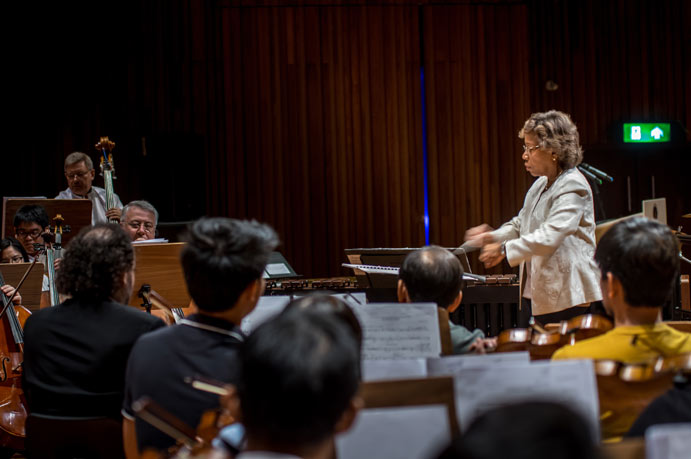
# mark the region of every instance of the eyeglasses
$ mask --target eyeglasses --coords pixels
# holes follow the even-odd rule
[[[15,233],[16,233],[17,237],[24,239],[30,236],[32,239],[36,239],[41,235],[42,231],[41,229],[35,229],[28,231],[27,231],[23,229],[16,229]]]
[[[0,263],[6,264],[8,263],[12,264],[21,263],[25,260],[24,259],[21,255],[16,255],[9,258],[4,258],[0,259]]]
[[[69,180],[74,180],[77,178],[85,178],[90,172],[91,171],[88,171],[84,172],[75,172],[70,174],[66,173],[65,172],[65,177]]]
[[[144,227],[144,231],[148,233],[152,233],[155,229],[155,225],[149,222],[142,222],[135,220],[134,221],[126,222],[127,225],[134,230],[138,230],[142,225]]]
[[[524,154],[526,152],[530,153],[534,150],[538,149],[542,146],[541,145],[537,145],[530,147],[524,144],[523,147]]]

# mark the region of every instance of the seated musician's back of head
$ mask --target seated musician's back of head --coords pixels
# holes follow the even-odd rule
[[[608,231],[599,242],[594,258],[600,267],[602,287],[608,289],[608,294],[603,293],[603,302],[608,312],[616,317],[617,313],[622,315],[633,310],[619,307],[625,305],[631,308],[660,308],[669,300],[679,273],[679,261],[677,241],[669,228],[655,221],[640,217],[621,221]],[[658,313],[649,310],[656,317]]]
[[[455,311],[461,303],[462,299],[463,279],[463,268],[458,258],[445,248],[433,245],[422,248],[411,253],[406,257],[399,271],[398,292],[398,301],[402,303],[417,302],[435,302],[438,307],[446,309],[451,313]],[[492,348],[495,344],[494,339],[484,339],[484,333],[478,329],[471,332],[462,326],[449,322],[454,355],[470,352],[484,352],[484,348]]]
[[[36,252],[34,247],[34,243],[43,244],[43,239],[41,235],[45,232],[49,231],[50,220],[46,211],[41,205],[26,205],[19,208],[16,213],[13,220],[13,224],[15,232],[15,236],[21,243],[28,254],[33,257]]]
[[[186,244],[181,253],[181,262],[189,293],[198,309],[198,313],[185,318],[182,323],[144,336],[135,345],[128,364],[125,399],[122,412],[125,419],[125,441],[129,448],[143,450],[150,448],[162,450],[174,444],[175,440],[140,420],[134,421],[132,403],[143,396],[147,396],[194,429],[205,412],[219,407],[219,401],[216,395],[199,391],[184,383],[185,378],[200,375],[226,383],[234,383],[236,379],[236,358],[237,348],[243,337],[239,327],[243,319],[255,306],[263,292],[264,284],[262,276],[270,255],[279,242],[272,227],[252,221],[243,221],[224,218],[202,218],[190,226]]]
[[[134,277],[134,253],[129,240],[124,231],[115,225],[99,224],[80,233],[69,245],[57,274],[57,288],[61,293],[69,295],[75,299],[90,302],[100,302],[112,299],[121,303],[127,303],[132,292]]]
[[[237,387],[237,401],[231,404],[236,415],[241,417],[247,433],[247,451],[264,451],[295,455],[303,458],[324,457],[331,451],[333,435],[351,427],[361,403],[357,395],[359,383],[359,347],[353,335],[342,321],[330,314],[308,311],[300,311],[296,313],[282,314],[258,327],[240,348],[240,381]]]
[[[37,311],[27,320],[24,330],[25,339],[24,386],[32,413],[57,416],[105,416],[118,418],[123,396],[123,383],[126,364],[131,347],[139,336],[163,325],[161,320],[125,305],[131,294],[134,277],[134,254],[128,237],[118,225],[102,224],[85,228],[70,242],[57,275],[58,292],[69,296],[63,304]]]
[[[584,418],[565,406],[556,403],[535,401],[512,404],[494,408],[478,416],[463,434],[452,445],[439,455],[438,459],[571,459],[597,458],[598,454],[594,438]]]

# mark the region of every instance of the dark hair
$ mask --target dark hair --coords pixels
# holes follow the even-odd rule
[[[42,227],[40,228],[46,228],[51,224],[46,210],[41,205],[24,205],[18,209],[14,217],[13,224],[16,229],[22,223],[36,223]]]
[[[227,310],[233,307],[244,290],[254,281],[261,278],[271,253],[278,244],[277,235],[270,226],[253,221],[243,221],[225,218],[203,218],[191,223],[186,237],[187,243],[181,254],[181,260],[189,293],[197,306],[202,310],[213,311]]]
[[[10,247],[14,248],[20,253],[23,258],[24,262],[29,262],[29,257],[26,251],[21,243],[17,239],[10,237],[0,240],[0,254],[6,249]]]
[[[259,326],[241,346],[239,353],[240,369],[240,381],[238,391],[244,424],[249,436],[274,447],[287,448],[313,445],[322,441],[332,435],[336,425],[357,392],[359,383],[359,350],[355,339],[342,321],[332,315],[302,310],[298,313],[281,314],[274,319]]]
[[[595,259],[600,268],[603,280],[610,271],[621,283],[624,289],[626,303],[632,306],[662,306],[670,297],[679,274],[679,252],[676,238],[667,227],[655,221],[642,217],[623,220],[606,232],[599,242],[595,254]]]
[[[594,437],[584,418],[566,406],[552,402],[528,401],[502,406],[489,410],[475,419],[461,437],[439,455],[438,459],[577,459],[599,457]]]
[[[463,288],[463,269],[459,259],[446,249],[435,245],[430,245],[409,254],[405,259],[399,271],[399,277],[404,283],[410,298],[413,302],[435,302],[439,307],[448,308]]]
[[[134,268],[134,254],[131,243],[131,239],[119,225],[102,223],[91,227],[83,228],[75,238],[71,240],[67,247],[57,274],[56,283],[59,293],[68,294],[77,299],[92,302],[105,301],[114,297],[123,286],[123,275]]]
[[[317,293],[301,297],[290,302],[282,313],[287,313],[305,311],[323,313],[334,315],[346,325],[352,333],[356,340],[359,348],[361,348],[363,336],[362,328],[357,317],[349,305],[344,301],[334,296],[321,293]]]

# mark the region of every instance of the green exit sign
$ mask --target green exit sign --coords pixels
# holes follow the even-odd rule
[[[623,138],[625,143],[648,143],[671,142],[671,129],[669,123],[623,123]]]

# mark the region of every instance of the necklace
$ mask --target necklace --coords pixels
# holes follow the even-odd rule
[[[563,170],[560,170],[554,180],[550,183],[546,184],[545,188],[544,188],[543,192],[548,190],[556,181],[558,178],[563,172]]]

